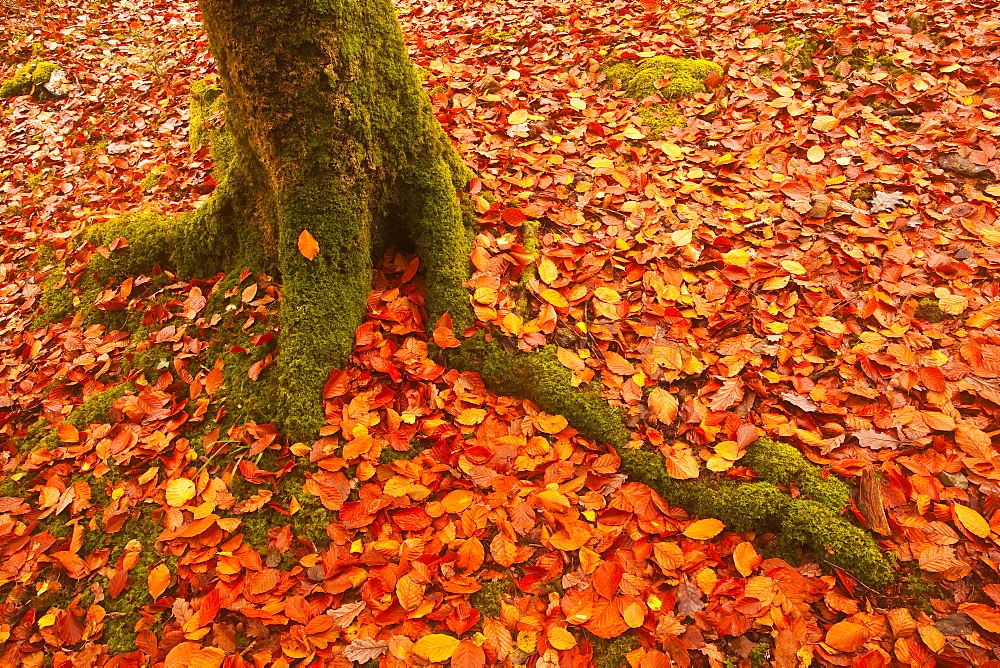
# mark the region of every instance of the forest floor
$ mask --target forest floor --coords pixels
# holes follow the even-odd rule
[[[740,481],[753,477],[739,458],[758,435],[785,441],[833,474],[881,495],[886,517],[849,506],[844,516],[871,529],[894,560],[898,582],[879,592],[810,555],[776,555],[776,535],[732,533],[714,519],[692,517],[621,474],[612,448],[580,438],[563,418],[485,390],[478,376],[447,368],[446,353],[429,359],[417,261],[392,251],[380,266],[352,361],[327,387],[327,426],[318,442],[289,444],[271,426],[254,423],[226,398],[267,371],[268,354],[236,379],[223,368],[252,349],[220,343],[235,330],[257,331],[248,347],[269,346],[281,286],[265,275],[187,282],[162,271],[116,281],[96,298],[105,326],[74,317],[47,323],[43,313],[92,307],[73,292],[91,255],[127,252],[83,244],[73,235],[83,227],[135,211],[183,214],[210,196],[213,186],[208,149],[190,150],[187,133],[191,85],[214,72],[194,1],[65,1],[0,7],[0,64],[5,79],[34,56],[65,69],[67,98],[13,97],[0,110],[0,574],[1,665],[139,665],[194,666],[371,665],[688,666],[1000,666],[1000,281],[1000,184],[1000,23],[990,2],[737,2],[722,7],[650,2],[540,0],[399,3],[400,18],[442,124],[478,176],[470,190],[480,224],[471,285],[478,318],[517,338],[525,351],[552,343],[577,381],[598,381],[607,400],[625,410],[635,446],[661,450],[671,475],[682,480],[713,470]],[[659,98],[630,99],[601,70],[611,57],[637,61],[655,54],[708,59],[726,68],[710,91],[672,103],[684,127],[655,123]],[[540,248],[534,257],[523,233],[537,225]]]

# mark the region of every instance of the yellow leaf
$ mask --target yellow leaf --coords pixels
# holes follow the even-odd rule
[[[718,577],[713,569],[707,567],[702,569],[696,574],[695,579],[696,583],[701,591],[707,596],[713,592],[718,581]]]
[[[562,627],[550,627],[546,632],[549,644],[554,648],[558,650],[569,650],[577,644],[575,637],[566,629]]]
[[[637,140],[645,138],[645,135],[633,125],[631,125],[622,132],[624,136],[629,139]]]
[[[622,616],[627,625],[632,628],[639,628],[645,623],[646,611],[645,607],[641,602],[633,601],[626,606],[622,612]]]
[[[751,256],[751,247],[743,247],[730,250],[722,255],[722,259],[728,264],[740,267],[742,267],[749,263]]]
[[[693,540],[708,540],[718,535],[725,527],[724,523],[715,518],[708,518],[706,519],[698,520],[691,524],[683,531],[683,535]]]
[[[444,662],[451,658],[460,643],[459,639],[446,634],[430,634],[420,638],[412,647],[412,651],[423,659],[433,662]]]
[[[685,246],[693,240],[693,233],[691,229],[673,230],[670,234],[671,243],[676,246]]]
[[[516,643],[518,648],[527,653],[533,653],[536,649],[538,632],[527,630],[523,630],[518,633],[518,635]]]
[[[817,320],[820,327],[833,334],[842,334],[846,333],[847,329],[845,324],[836,318],[831,316],[819,316]]]
[[[956,518],[966,530],[973,534],[982,538],[988,537],[992,531],[988,521],[975,510],[964,505],[956,504],[953,507],[953,511]]]
[[[957,316],[962,314],[968,306],[968,299],[960,295],[949,294],[943,297],[939,300],[939,305],[942,311],[950,315]]]
[[[312,260],[318,254],[319,250],[318,242],[312,234],[307,229],[303,229],[298,239],[298,248],[301,254],[309,260]]]
[[[810,162],[814,163],[818,163],[822,161],[825,157],[825,152],[823,148],[819,146],[815,145],[808,149],[807,153],[807,157]]]
[[[812,125],[813,129],[823,132],[828,132],[839,125],[839,119],[833,116],[827,115],[821,115],[814,118]]]
[[[553,260],[547,257],[543,257],[539,263],[538,268],[538,272],[539,276],[545,283],[550,284],[559,277],[558,269]]]
[[[616,304],[621,301],[621,297],[619,293],[613,289],[603,286],[595,289],[594,294],[597,299],[610,304]]]
[[[782,275],[784,276],[774,276],[766,280],[763,289],[766,290],[777,290],[784,289],[788,284],[789,280],[788,276]]]
[[[780,262],[780,266],[786,271],[794,275],[805,275],[807,272],[803,265],[796,261],[792,260],[784,260]]]
[[[184,505],[195,496],[196,492],[195,485],[191,480],[184,478],[179,478],[168,481],[166,489],[166,498],[168,505],[175,507],[180,507]]]
[[[56,618],[55,614],[49,613],[39,618],[38,623],[39,628],[45,628],[51,626],[55,624]]]
[[[592,168],[610,170],[614,168],[614,162],[609,158],[602,156],[596,156],[587,162]]]
[[[560,293],[553,289],[549,288],[541,291],[540,295],[545,301],[558,308],[565,308],[569,306],[568,302]]]
[[[529,112],[524,109],[516,109],[508,115],[508,121],[509,125],[521,125],[529,120]]]

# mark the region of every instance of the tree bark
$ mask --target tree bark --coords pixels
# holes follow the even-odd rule
[[[458,196],[470,176],[435,119],[408,55],[393,8],[388,0],[200,0],[203,19],[227,98],[226,123],[233,142],[232,159],[214,197],[178,232],[178,263],[196,274],[219,270],[215,256],[224,247],[228,271],[242,266],[277,268],[283,284],[280,348],[277,372],[283,430],[297,438],[314,434],[323,423],[321,391],[331,368],[342,367],[351,352],[355,330],[362,320],[371,283],[372,259],[390,245],[415,244],[425,272],[429,321],[449,311],[458,329],[473,324],[472,312],[462,282],[468,278],[471,237]],[[296,243],[304,229],[318,240],[320,252],[312,261],[301,254]]]

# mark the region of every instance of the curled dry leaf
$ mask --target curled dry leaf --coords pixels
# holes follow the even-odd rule
[[[384,655],[388,649],[389,645],[388,641],[371,638],[354,638],[347,646],[344,650],[344,655],[353,662],[363,664],[378,658]]]

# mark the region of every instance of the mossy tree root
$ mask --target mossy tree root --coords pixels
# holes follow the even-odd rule
[[[764,482],[740,483],[715,477],[676,481],[667,474],[661,453],[627,448],[629,437],[620,412],[605,401],[593,389],[575,390],[570,386],[571,372],[559,363],[552,345],[534,353],[509,352],[497,342],[479,334],[450,355],[449,362],[480,372],[488,387],[498,392],[530,399],[545,411],[562,415],[584,436],[613,446],[622,460],[621,469],[632,480],[648,485],[670,502],[700,516],[720,518],[732,531],[745,532],[772,529],[780,533],[783,546],[806,547],[816,559],[847,570],[873,589],[886,586],[894,580],[891,564],[871,535],[838,515],[851,499],[847,485],[834,477],[826,478],[793,447],[765,438],[754,443],[741,463],[752,467]],[[806,498],[794,498],[776,486],[794,483]]]

